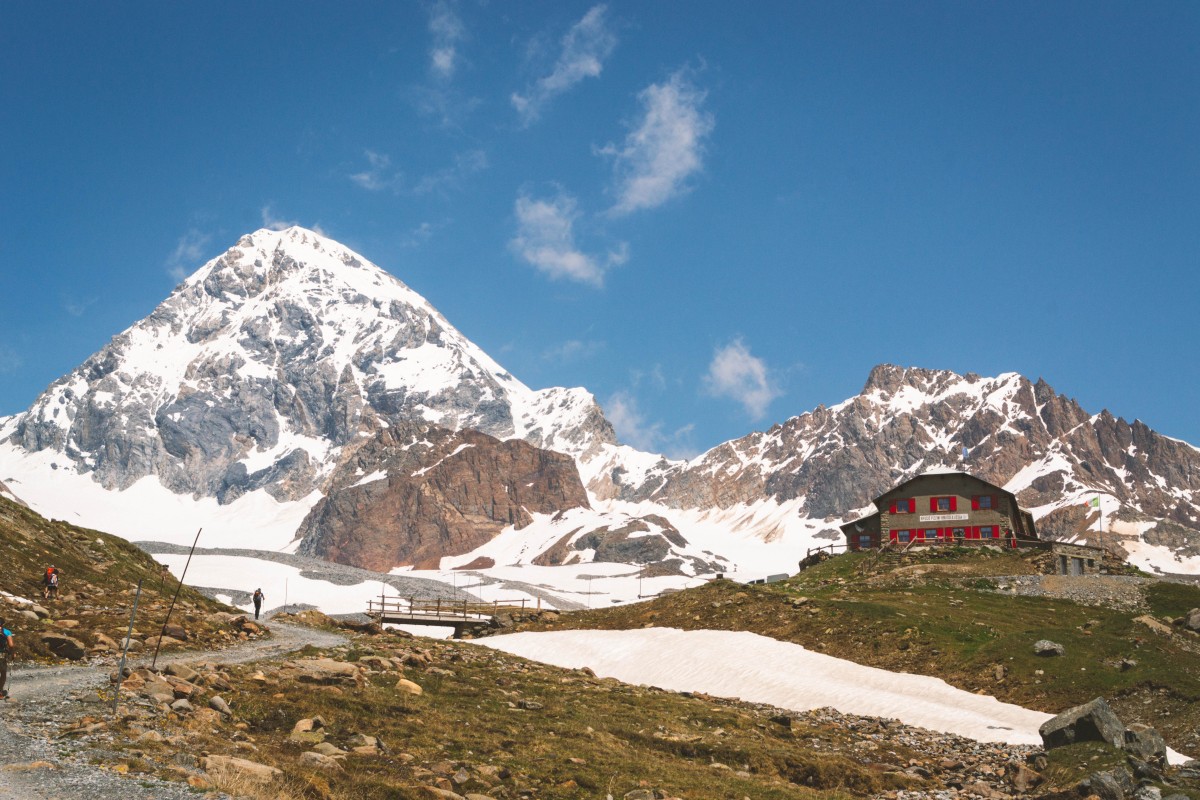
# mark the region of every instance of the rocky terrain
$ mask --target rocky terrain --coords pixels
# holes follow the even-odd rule
[[[860,395],[810,411],[682,462],[621,446],[595,399],[584,389],[529,389],[456,330],[424,298],[350,249],[303,228],[255,231],[185,280],[161,305],[44,392],[26,412],[0,420],[0,482],[43,514],[96,525],[104,505],[106,526],[134,517],[147,528],[170,529],[173,538],[144,531],[138,537],[182,539],[181,518],[228,526],[246,515],[221,508],[283,504],[268,526],[246,528],[262,549],[278,549],[303,536],[305,551],[371,567],[435,564],[439,558],[461,554],[534,517],[588,507],[597,513],[591,521],[555,532],[562,544],[540,562],[565,565],[621,553],[640,528],[648,528],[656,541],[627,548],[639,566],[654,557],[689,575],[737,560],[738,537],[789,544],[781,563],[793,562],[797,546],[838,540],[837,523],[856,517],[881,492],[928,469],[962,469],[1011,490],[1037,516],[1043,536],[1093,539],[1167,571],[1188,571],[1181,559],[1200,558],[1200,450],[1131,421],[1086,411],[1046,383],[1011,373],[995,377],[886,365],[872,369]],[[730,531],[728,548],[683,555],[671,535],[690,542],[704,525]],[[173,509],[191,497],[193,512],[150,518],[149,507]],[[496,443],[452,453],[475,433]],[[1100,512],[1087,503],[1098,496],[1105,511],[1103,535],[1093,536]],[[610,547],[575,547],[590,534],[609,539]],[[66,476],[88,482],[74,491],[57,490]],[[567,464],[549,453],[572,458],[582,493]],[[387,481],[364,481],[378,471]]]
[[[493,539],[505,526],[524,527],[532,520],[531,512],[548,514],[589,504],[573,458],[516,440],[501,441],[473,430],[453,431],[432,426],[392,426],[357,448],[332,475],[332,488],[310,513],[298,532],[302,539],[298,553],[385,572],[396,566],[436,568],[441,556],[464,554]]]

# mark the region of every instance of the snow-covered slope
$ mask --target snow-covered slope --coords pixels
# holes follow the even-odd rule
[[[151,315],[122,333],[73,372],[53,384],[15,423],[12,442],[27,452],[54,451],[58,467],[89,474],[107,489],[124,489],[151,475],[172,491],[227,501],[261,487],[280,500],[296,500],[320,488],[340,448],[360,434],[386,426],[389,419],[423,420],[451,428],[473,428],[501,438],[517,437],[575,455],[615,440],[589,393],[579,389],[530,390],[451,326],[422,296],[349,249],[304,228],[252,233],[188,278]]]
[[[282,549],[294,547],[297,530],[365,445],[389,429],[424,425],[452,431],[473,429],[502,440],[515,438],[574,457],[591,509],[530,517],[535,522],[508,529],[466,555],[455,550],[454,563],[575,563],[625,556],[638,565],[659,554],[691,574],[708,569],[787,571],[812,545],[841,540],[836,525],[863,512],[871,499],[901,481],[935,467],[963,469],[1014,491],[1051,535],[1074,538],[1099,524],[1084,502],[1100,495],[1109,544],[1122,545],[1140,563],[1176,572],[1200,572],[1200,451],[1135,423],[1083,411],[1075,402],[1013,372],[992,378],[886,365],[873,369],[861,394],[714,448],[687,463],[621,446],[592,396],[585,389],[529,389],[465,337],[411,288],[344,246],[303,228],[249,234],[183,282],[161,305],[43,393],[25,413],[0,420],[0,482],[43,514],[141,539],[187,542],[202,524],[208,545]]]

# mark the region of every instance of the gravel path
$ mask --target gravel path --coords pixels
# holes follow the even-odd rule
[[[101,702],[95,689],[108,685],[108,674],[116,668],[113,659],[78,665],[47,667],[18,667],[10,672],[9,689],[16,699],[0,704],[0,787],[0,800],[59,800],[70,797],[104,800],[195,800],[196,792],[185,784],[162,781],[144,776],[124,777],[89,764],[86,746],[71,739],[57,738],[60,727],[87,714],[106,719],[112,714],[111,702]],[[158,664],[202,659],[230,663],[243,663],[283,655],[310,644],[320,647],[334,646],[346,640],[342,635],[278,623],[271,626],[273,637],[214,651],[196,651],[159,656]],[[141,657],[126,664],[135,667],[149,663],[148,657]]]

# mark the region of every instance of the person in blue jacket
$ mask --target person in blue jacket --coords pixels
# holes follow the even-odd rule
[[[11,631],[5,627],[6,622],[0,617],[0,699],[6,700],[10,697],[6,688],[8,673],[8,664],[11,652],[13,648],[13,635]]]

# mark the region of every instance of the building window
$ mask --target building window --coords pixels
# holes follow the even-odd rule
[[[980,538],[985,539],[998,538],[998,533],[995,526],[984,526],[980,528]]]
[[[973,505],[973,509],[980,510],[991,510],[995,508],[995,501],[992,495],[980,495],[972,497]]]
[[[965,532],[965,528],[953,528],[952,535],[954,539],[960,541],[964,539]]]
[[[861,549],[865,548],[868,549],[872,547],[872,540],[870,534],[860,534],[858,538],[858,547]]]
[[[944,496],[940,497],[930,497],[930,510],[933,512],[939,512],[943,513],[956,511],[956,498],[953,496]]]
[[[893,502],[891,508],[891,513],[915,513],[915,503],[913,499],[900,499]]]
[[[938,529],[924,529],[924,540],[934,540],[938,538]]]
[[[905,543],[909,542],[911,537],[911,531],[907,530],[902,530],[897,532],[898,534],[898,541]]]

